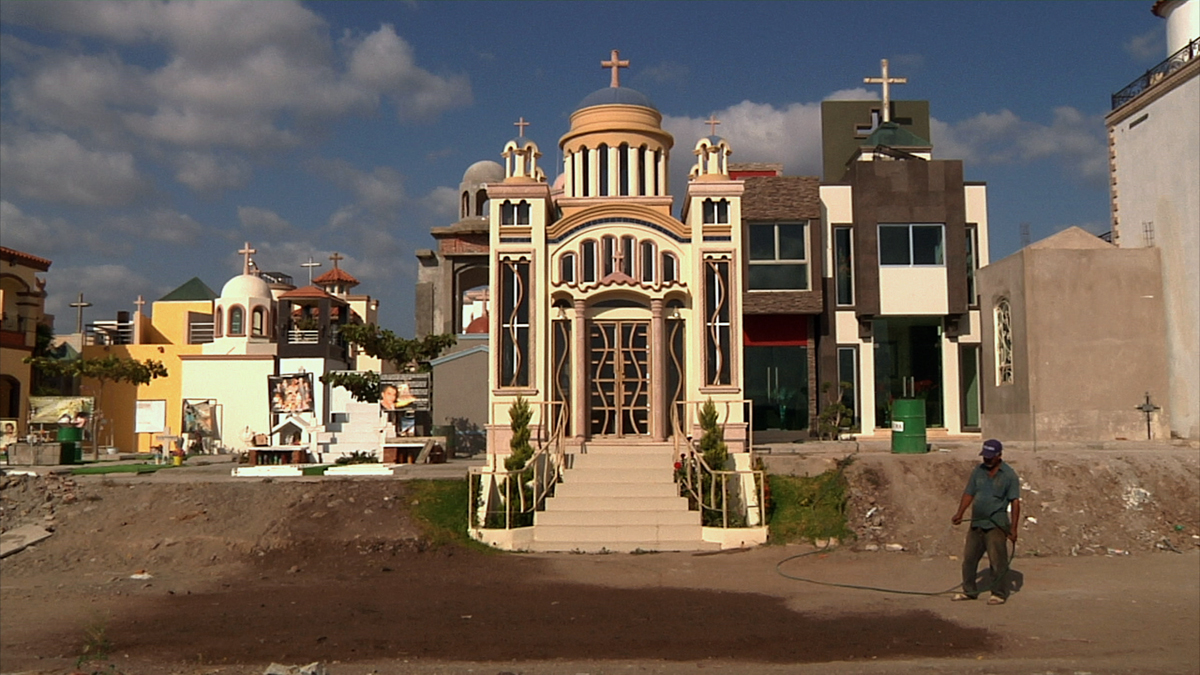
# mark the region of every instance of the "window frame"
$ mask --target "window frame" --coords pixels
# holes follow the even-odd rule
[[[880,267],[900,268],[944,268],[946,264],[946,255],[945,246],[946,240],[945,233],[946,227],[944,223],[879,223],[877,227],[878,257],[878,263]],[[916,250],[914,240],[914,228],[934,228],[938,228],[939,238],[938,244],[935,249],[936,255],[940,260],[932,263],[914,263]],[[885,228],[898,230],[905,229],[907,233],[907,262],[884,262],[885,251],[883,244],[883,232]]]
[[[774,242],[773,259],[753,259],[749,245],[747,246],[746,255],[748,270],[746,281],[747,292],[798,292],[811,291],[813,287],[811,275],[811,248],[810,241],[812,224],[810,220],[778,221],[748,223],[748,234],[754,228],[772,227]],[[754,267],[802,267],[804,283],[802,288],[761,288],[756,286],[752,272]],[[801,226],[803,231],[802,240],[804,250],[803,258],[781,258],[780,226]]]

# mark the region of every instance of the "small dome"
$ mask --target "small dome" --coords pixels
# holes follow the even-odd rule
[[[578,109],[604,105],[634,105],[658,110],[647,96],[633,89],[625,87],[607,87],[596,91],[586,97],[579,105]]]
[[[503,181],[505,176],[505,171],[503,166],[495,161],[487,160],[482,160],[471,165],[466,171],[463,176],[462,183],[475,185],[487,183],[497,183]]]
[[[272,298],[270,286],[259,276],[251,274],[244,274],[233,278],[224,285],[221,294],[221,298]]]

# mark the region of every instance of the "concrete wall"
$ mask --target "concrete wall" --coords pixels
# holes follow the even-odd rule
[[[243,438],[243,432],[247,427],[255,433],[269,434],[271,423],[267,375],[276,375],[275,357],[267,355],[249,355],[218,357],[200,355],[183,358],[183,380],[182,397],[190,399],[215,399],[219,407],[218,425],[222,443],[232,449],[245,449],[249,445]]]
[[[1148,390],[1155,402],[1166,409],[1167,365],[1162,340],[1164,320],[1158,253],[1156,249],[1120,250],[1101,243],[1104,248],[1027,248],[980,271],[983,318],[983,435],[1007,440],[1078,441],[1146,438],[1145,416],[1136,409]],[[1014,383],[998,385],[993,308],[1002,296],[1010,299],[1014,354]],[[1156,439],[1166,436],[1167,409],[1154,417],[1152,429]]]
[[[1112,155],[1114,224],[1121,248],[1157,247],[1162,255],[1163,294],[1166,310],[1166,343],[1171,377],[1169,398],[1172,411],[1171,430],[1175,435],[1193,439],[1200,438],[1200,151],[1200,59],[1194,60],[1108,117],[1109,135]],[[1145,233],[1152,228],[1152,241]]]
[[[466,340],[461,336],[455,350],[437,359],[433,366],[433,424],[438,425],[452,424],[452,420],[464,420],[469,425],[477,425],[481,430],[488,422],[488,392],[487,385],[488,351],[475,349],[481,344],[487,345],[486,335],[483,340]]]

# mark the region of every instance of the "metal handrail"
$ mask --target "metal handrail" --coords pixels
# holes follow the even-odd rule
[[[744,524],[751,522],[751,508],[756,512],[758,524],[765,525],[765,472],[757,469],[715,469],[709,466],[702,453],[698,452],[694,440],[683,430],[679,412],[681,407],[691,427],[695,418],[688,410],[696,411],[708,401],[677,401],[671,407],[671,417],[676,455],[681,459],[675,475],[681,491],[689,500],[689,505],[701,511],[703,523],[705,513],[720,512],[720,527],[729,529],[731,504],[737,495],[730,489],[729,481],[732,476],[735,480],[735,488],[741,486],[745,477],[752,476],[757,499],[753,506],[743,499],[736,513]],[[725,424],[730,418],[730,406],[735,403],[745,406],[745,401],[728,401],[724,402],[724,421],[720,425],[723,434]]]
[[[469,468],[470,510],[469,517],[474,526],[485,529],[510,529],[532,525],[514,517],[542,510],[547,497],[553,496],[554,488],[560,480],[565,458],[565,449],[562,441],[569,411],[563,401],[529,401],[530,405],[539,411],[538,419],[551,421],[548,427],[545,423],[537,425],[537,436],[533,439],[537,446],[533,454],[522,469],[510,470],[493,467],[473,467]],[[503,495],[497,495],[503,503],[504,521],[502,527],[489,527],[488,515],[497,512],[489,506],[490,499],[486,495],[480,505],[480,488],[484,486],[485,477],[491,478],[486,486],[498,485]],[[483,518],[479,517],[483,505]]]
[[[1136,98],[1143,92],[1162,81],[1166,76],[1182,67],[1187,63],[1200,56],[1200,37],[1193,40],[1187,45],[1147,71],[1124,88],[1111,96],[1112,110],[1116,109]]]

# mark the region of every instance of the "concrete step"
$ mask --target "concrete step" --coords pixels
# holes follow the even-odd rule
[[[615,526],[638,525],[693,525],[700,522],[700,512],[687,511],[685,502],[680,510],[559,510],[538,512],[534,515],[536,527],[551,526]]]
[[[592,496],[565,496],[557,493],[556,496],[546,501],[545,512],[565,510],[572,511],[583,511],[588,510],[605,511],[687,511],[687,500],[677,496],[634,497]]]
[[[647,454],[640,453],[616,454],[607,454],[594,452],[586,454],[575,454],[570,457],[568,466],[574,469],[615,469],[628,468],[673,469],[673,463],[670,456],[661,453]]]
[[[564,482],[575,483],[673,483],[673,471],[670,466],[659,469],[571,469],[564,473]]]
[[[654,497],[673,498],[678,496],[678,489],[675,483],[662,481],[642,483],[564,482],[557,483],[555,490],[555,499],[571,497],[645,498]]]
[[[665,540],[654,542],[611,541],[602,543],[594,542],[545,542],[533,541],[527,549],[534,552],[585,553],[625,553],[659,551],[710,551],[721,550],[718,543],[687,539],[675,541]]]
[[[690,524],[662,525],[537,525],[534,530],[534,541],[548,543],[587,543],[604,544],[610,542],[641,542],[647,546],[663,541],[702,541],[702,529],[700,523]]]
[[[641,444],[637,443],[617,444],[599,444],[591,442],[585,444],[583,454],[660,454],[670,457],[676,454],[673,444]]]

